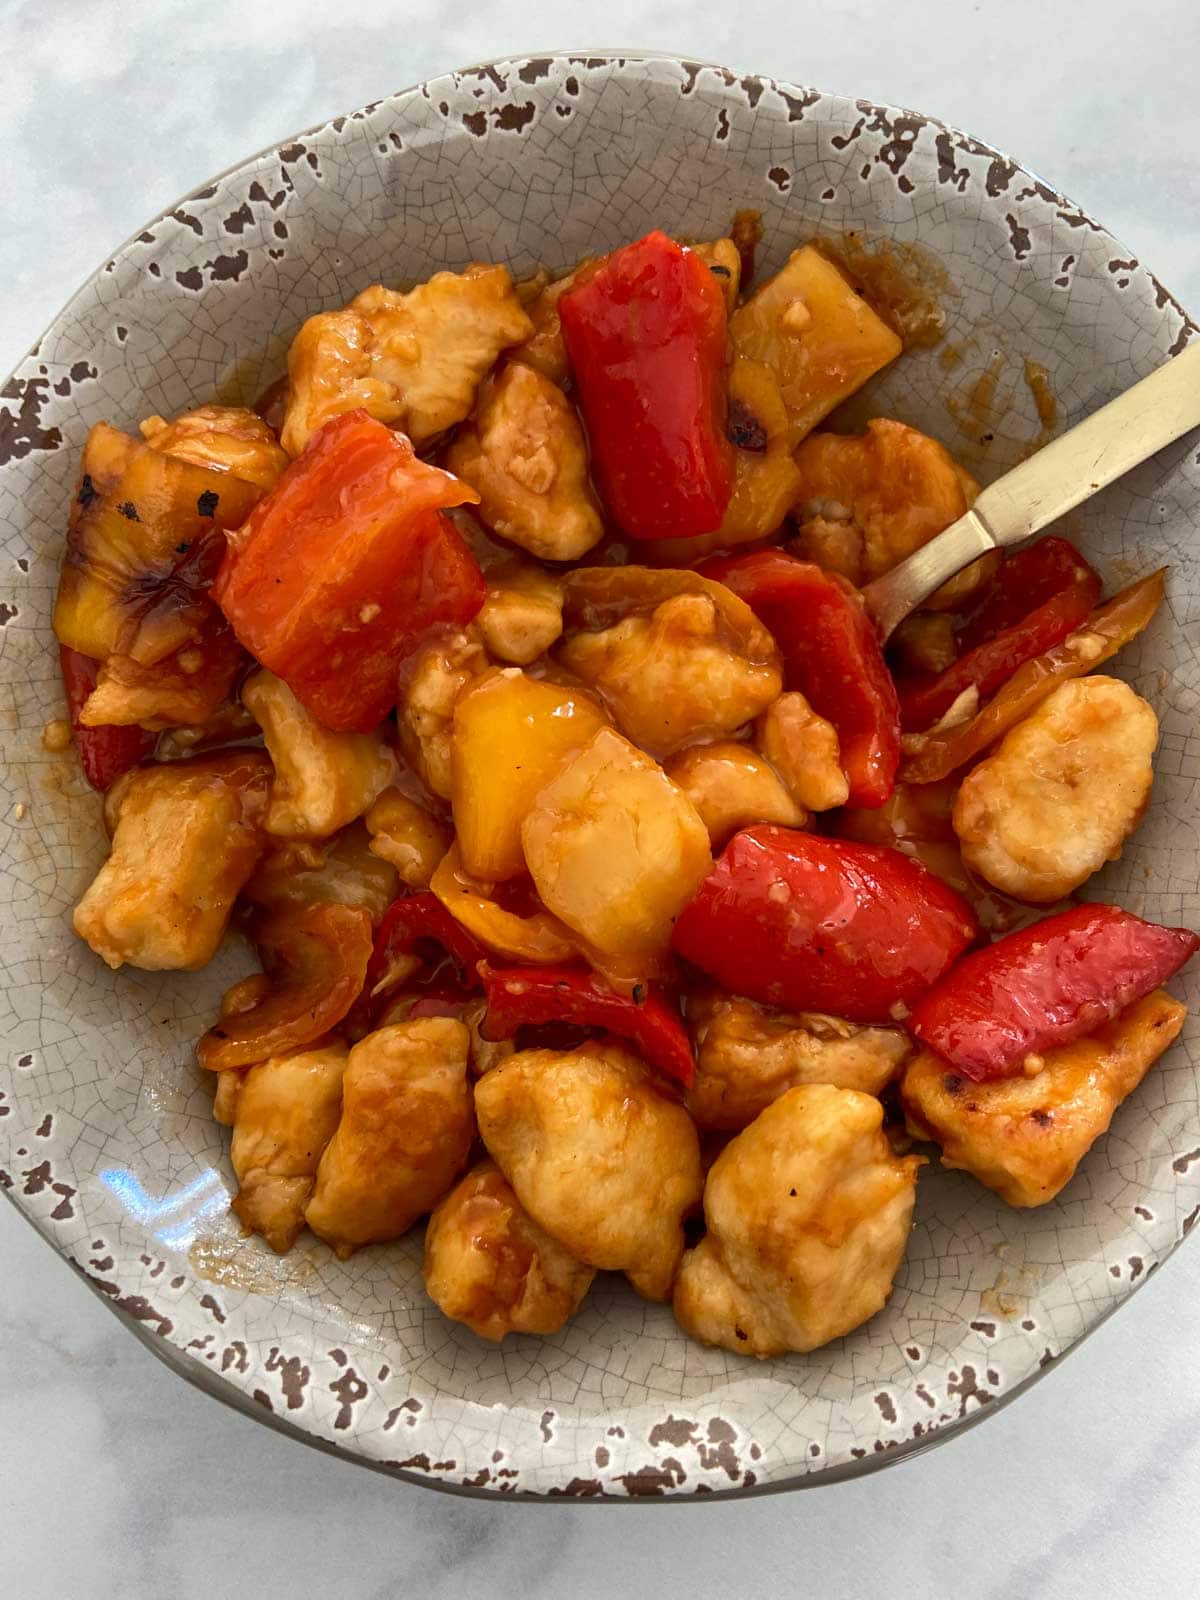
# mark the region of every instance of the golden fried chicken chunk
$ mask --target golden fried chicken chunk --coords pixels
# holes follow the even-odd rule
[[[795,547],[804,557],[839,572],[859,587],[884,574],[967,512],[980,487],[937,441],[893,419],[871,419],[864,435],[813,434],[802,443],[794,456],[800,475],[794,513],[799,527]],[[968,600],[994,570],[998,559],[990,554],[971,564],[924,603],[932,609],[955,609]]]
[[[556,654],[562,665],[601,695],[624,733],[648,753],[659,759],[694,741],[728,735],[763,711],[779,693],[783,683],[778,658],[765,631],[750,618],[746,639],[736,636],[710,593],[678,593],[661,601],[648,615],[631,615],[599,631],[579,631],[565,641]]]
[[[469,1035],[464,1025],[453,1018],[420,1018],[386,1027],[367,1035],[350,1052],[344,1076],[342,1117],[319,1165],[315,1189],[304,1213],[309,1227],[345,1259],[362,1245],[399,1238],[448,1191],[467,1161],[475,1131],[467,1069]]]
[[[271,838],[268,849],[241,892],[243,901],[271,913],[285,909],[327,904],[362,908],[376,927],[397,896],[400,881],[394,867],[373,851],[371,838],[363,821],[356,822],[327,840]]]
[[[479,516],[499,536],[545,560],[576,560],[601,539],[604,525],[590,483],[584,432],[572,405],[550,377],[522,362],[511,362],[485,387],[472,422],[458,433],[446,454],[448,468],[480,494]]]
[[[533,368],[559,386],[565,384],[569,375],[569,364],[562,332],[558,304],[560,298],[582,278],[594,264],[589,257],[581,262],[569,273],[551,282],[543,282],[541,288],[525,305],[533,327],[532,335],[511,350],[510,359]]]
[[[708,833],[694,806],[653,761],[612,729],[601,728],[539,793],[522,824],[521,839],[530,874],[546,908],[600,952],[634,964],[652,962],[666,950],[675,918],[712,867]]]
[[[788,1089],[725,1147],[709,1171],[703,1200],[708,1231],[698,1246],[686,1253],[675,1287],[674,1310],[685,1332],[703,1342],[760,1358],[814,1349],[857,1328],[881,1309],[890,1293],[909,1233],[920,1157],[896,1158],[882,1129],[882,1108],[876,1099],[856,1091],[812,1084]]]
[[[563,632],[563,587],[553,574],[530,562],[514,558],[493,568],[487,574],[488,588],[483,607],[475,620],[488,653],[497,661],[520,666],[528,665],[554,645]]]
[[[96,685],[79,712],[80,725],[91,728],[138,725],[149,730],[164,730],[207,723],[217,712],[247,658],[229,630],[218,624],[211,638],[200,645],[187,646],[150,667],[119,653],[110,655],[99,665]]]
[[[688,1018],[696,1052],[696,1076],[686,1101],[699,1127],[710,1129],[743,1129],[786,1090],[802,1084],[826,1084],[878,1096],[896,1074],[913,1049],[905,1033],[897,1028],[860,1026],[840,1018],[817,1013],[788,1013],[714,990],[688,999]]]
[[[1158,738],[1158,722],[1152,707],[1121,680],[1097,674],[1065,682],[1007,734],[995,752],[967,773],[954,806],[953,822],[966,864],[993,885],[1016,898],[1037,903],[1051,903],[1070,893],[1107,862],[1116,859],[1147,808],[1153,778],[1152,759]]]
[[[1160,989],[1130,1006],[1093,1035],[1046,1052],[1042,1069],[1032,1076],[1021,1075],[983,1083],[963,1078],[933,1052],[922,1052],[911,1061],[901,1082],[901,1098],[912,1135],[939,1144],[943,1166],[967,1171],[1015,1207],[1033,1207],[1049,1202],[1070,1182],[1082,1157],[1107,1129],[1115,1110],[1182,1030],[1187,1008]]]
[[[829,810],[845,804],[849,794],[849,785],[840,761],[840,746],[837,732],[833,725],[814,711],[802,693],[790,691],[778,696],[756,721],[755,735],[758,748],[774,768],[798,804],[811,811]]]
[[[319,1161],[339,1122],[347,1049],[339,1042],[290,1056],[272,1058],[246,1071],[233,1110],[231,1161],[240,1186],[231,1208],[248,1231],[261,1234],[276,1253],[287,1253],[304,1227],[304,1209],[312,1192]],[[235,1070],[218,1076],[238,1079],[241,1075]]]
[[[565,1248],[538,1226],[523,1208],[510,1184],[491,1160],[477,1164],[438,1205],[430,1219],[425,1237],[424,1275],[427,1292],[447,1317],[467,1325],[479,1336],[499,1343],[508,1333],[553,1334],[576,1312],[594,1277],[595,1269],[576,1260]]]
[[[569,1053],[538,1049],[515,1054],[488,1071],[475,1085],[476,1110],[483,1141],[532,1219],[579,1260],[597,1268],[625,1271],[636,1289],[648,1299],[667,1298],[684,1245],[682,1220],[701,1197],[701,1173],[696,1129],[686,1111],[662,1091],[636,1055],[607,1043],[586,1045]]]
[[[438,864],[450,846],[450,834],[430,811],[396,787],[389,787],[382,792],[367,812],[364,819],[370,838],[370,852],[394,866],[401,880],[411,889],[427,889]]]
[[[265,825],[269,833],[291,837],[326,838],[365,813],[397,774],[397,762],[380,729],[366,735],[326,730],[308,711],[285,683],[267,670],[259,670],[243,685],[242,699],[260,725],[275,771]]]
[[[376,285],[361,292],[343,310],[309,317],[294,339],[289,354],[289,391],[281,442],[291,456],[298,455],[313,432],[331,418],[360,407],[379,420],[400,426],[418,448],[470,415],[478,386],[504,349],[527,338],[533,331],[504,266],[474,263],[460,273],[441,271],[405,294]]]
[[[448,800],[452,796],[451,755],[454,708],[462,692],[492,664],[475,627],[445,633],[419,650],[403,692],[397,714],[401,748],[416,772],[431,792]]]
[[[746,745],[725,741],[688,747],[665,761],[663,770],[693,803],[706,827],[714,850],[720,848],[735,831],[758,822],[768,822],[793,827],[804,827],[810,819],[809,813],[797,804],[770,763]]]
[[[262,829],[271,772],[269,759],[259,751],[242,751],[135,769],[117,782],[106,796],[105,814],[112,836],[110,855],[74,911],[73,930],[114,969],[126,963],[149,970],[201,968],[213,957],[225,931],[238,893],[251,874],[265,844]]]
[[[258,414],[246,408],[206,405],[184,412],[170,422],[155,413],[139,424],[142,437],[152,449],[238,478],[267,491],[273,488],[290,460],[269,426]]]

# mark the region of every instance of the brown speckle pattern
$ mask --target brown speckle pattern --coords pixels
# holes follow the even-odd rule
[[[868,402],[942,436],[986,480],[1020,459],[1039,426],[1020,373],[1025,356],[1045,364],[1069,425],[1186,343],[1195,327],[1172,296],[1094,221],[999,153],[925,118],[688,62],[547,56],[455,74],[347,116],[252,159],[155,220],[94,278],[0,391],[0,536],[9,626],[0,629],[0,709],[9,716],[0,781],[0,820],[21,797],[39,797],[20,828],[5,820],[0,886],[0,1188],[180,1370],[288,1426],[398,1474],[479,1494],[667,1499],[814,1481],[889,1463],[992,1410],[1143,1282],[1200,1217],[1200,1104],[1195,1023],[1124,1108],[1080,1176],[1051,1207],[1014,1213],[959,1173],[925,1173],[907,1259],[887,1310],[856,1334],[809,1356],[755,1363],[684,1342],[667,1308],[642,1303],[623,1282],[600,1276],[579,1316],[553,1339],[484,1344],[434,1311],[420,1289],[421,1234],[341,1263],[306,1240],[279,1259],[229,1221],[227,1145],[192,1066],[194,1041],[246,959],[232,948],[201,974],[109,974],[69,932],[66,916],[103,852],[96,798],[39,745],[42,725],[63,710],[49,623],[54,568],[86,430],[101,417],[125,426],[208,399],[235,370],[250,394],[279,375],[289,335],[306,315],[341,303],[371,281],[405,282],[477,257],[560,268],[656,225],[701,237],[726,225],[732,198],[765,214],[764,275],[809,232],[859,230],[929,247],[955,283],[947,336],[983,365],[1002,349],[996,424],[984,448],[956,434],[936,353],[913,353],[874,387]],[[1200,923],[1196,862],[1200,583],[1186,552],[1200,531],[1200,463],[1181,446],[1131,476],[1082,515],[1087,551],[1111,577],[1150,565],[1167,544],[1176,565],[1169,612],[1117,665],[1159,713],[1163,735],[1151,818],[1093,889],[1165,923]]]

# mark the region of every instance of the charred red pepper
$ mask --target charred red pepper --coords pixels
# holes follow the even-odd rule
[[[631,539],[687,538],[716,530],[721,524],[733,487],[733,451],[725,435],[723,373],[726,351],[726,308],[721,286],[699,257],[657,230],[609,256],[586,280],[563,295],[558,304],[562,330],[587,431],[593,470],[600,494],[619,529]]]
[[[1100,577],[1067,541],[1048,537],[1004,562],[981,604],[957,636],[962,655],[944,672],[899,684],[902,724],[906,730],[924,730],[937,721],[963,692],[974,686],[982,700],[1000,688],[1019,667],[1056,646],[1086,619],[1101,595]]]
[[[828,1012],[860,1023],[896,1023],[977,936],[977,922],[967,902],[916,861],[889,847],[847,842],[764,824],[737,833],[675,925],[674,949],[725,987],[756,1000],[790,1009]]]
[[[703,575],[723,583],[750,605],[774,636],[784,660],[786,688],[803,692],[814,710],[834,724],[839,735],[840,757],[850,788],[848,804],[858,807],[882,806],[892,791],[901,754],[899,710],[896,691],[876,634],[855,589],[840,576],[776,550],[764,550],[747,555],[706,561],[698,569]]]
[[[333,730],[370,732],[396,702],[398,666],[432,627],[467,623],[482,606],[487,587],[475,558],[441,510],[479,498],[466,484],[416,458],[409,441],[359,410],[335,418],[320,428],[231,542],[211,592],[243,644],[262,663],[284,680],[317,720]]]
[[[1200,938],[1189,930],[1161,927],[1107,904],[1086,904],[1041,921],[967,956],[914,1007],[907,1026],[917,1039],[975,1082],[1010,1076],[1022,1071],[1031,1056],[1034,1068],[1042,1052],[1087,1035],[1169,979],[1200,946]]]
[[[488,1006],[483,1032],[488,1039],[507,1039],[523,1025],[564,1022],[603,1029],[629,1041],[649,1065],[686,1087],[692,1084],[695,1066],[690,1042],[678,1012],[660,991],[648,987],[640,998],[628,998],[613,991],[602,978],[582,968],[533,966],[493,968],[485,963],[480,969]]]
[[[158,736],[136,725],[87,727],[80,724],[79,715],[96,685],[100,663],[66,646],[60,646],[60,660],[70,719],[83,772],[89,784],[98,791],[105,792],[117,778],[153,753]]]

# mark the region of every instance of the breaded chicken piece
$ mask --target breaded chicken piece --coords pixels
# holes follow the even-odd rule
[[[826,1084],[879,1096],[913,1050],[906,1034],[900,1029],[860,1026],[840,1018],[817,1013],[787,1013],[718,990],[689,998],[687,1011],[696,1053],[696,1076],[686,1098],[689,1109],[700,1128],[741,1130],[787,1090],[801,1084]]]
[[[932,1052],[922,1052],[911,1061],[901,1082],[901,1097],[912,1136],[938,1142],[943,1166],[967,1171],[1014,1206],[1031,1207],[1048,1203],[1070,1182],[1082,1157],[1107,1129],[1115,1110],[1182,1030],[1187,1008],[1160,989],[1133,1004],[1093,1035],[1046,1052],[1042,1069],[1033,1076],[1020,1075],[979,1084],[963,1077]]]
[[[344,1077],[342,1118],[321,1160],[314,1192],[305,1211],[307,1224],[345,1259],[362,1245],[399,1238],[447,1192],[466,1163],[475,1131],[467,1069],[469,1034],[464,1024],[452,1018],[430,1017],[394,1024],[369,1034],[351,1049]]]
[[[466,1324],[479,1336],[499,1343],[508,1333],[554,1334],[570,1319],[585,1296],[595,1274],[540,1228],[522,1207],[512,1187],[491,1160],[477,1164],[439,1204],[430,1218],[425,1238],[424,1275],[427,1292],[447,1317]]]
[[[795,548],[807,558],[840,573],[859,587],[881,576],[965,514],[979,493],[979,486],[937,441],[894,419],[875,418],[862,435],[815,433],[804,441],[794,455],[800,474],[794,513],[799,528]],[[940,587],[924,604],[934,610],[959,608],[993,572],[999,558],[988,554]]]
[[[569,375],[569,364],[562,332],[558,304],[561,298],[593,264],[590,258],[578,264],[571,272],[547,284],[525,305],[533,327],[532,335],[510,351],[510,359],[533,368],[560,387],[566,383]]]
[[[683,1107],[665,1095],[636,1055],[606,1042],[586,1045],[567,1054],[542,1049],[517,1053],[485,1073],[475,1085],[476,1108],[482,1140],[533,1220],[579,1260],[597,1268],[625,1271],[636,1289],[648,1299],[662,1300],[668,1297],[684,1244],[682,1220],[701,1197],[701,1173],[696,1129]]]
[[[302,838],[325,839],[366,812],[397,775],[397,762],[380,729],[367,734],[328,731],[313,717],[283,681],[264,669],[254,674],[243,687],[242,699],[261,727],[275,771],[265,826],[271,834]]]
[[[361,407],[378,420],[401,427],[418,449],[469,415],[480,383],[504,349],[529,337],[533,326],[519,303],[506,267],[474,263],[460,273],[441,271],[405,294],[376,285],[361,292],[343,310],[309,317],[294,339],[289,354],[289,390],[281,443],[291,456],[298,455],[314,431],[331,418]]]
[[[604,530],[597,501],[591,489],[585,436],[573,406],[552,380],[528,364],[511,362],[483,389],[472,423],[460,430],[446,454],[447,467],[479,493],[478,516],[499,536],[545,560],[576,560],[600,540]]]
[[[840,761],[840,746],[837,732],[831,723],[814,711],[802,693],[790,691],[778,696],[755,722],[755,737],[758,748],[775,769],[798,804],[811,811],[829,810],[845,804],[849,793],[849,785]]]
[[[271,774],[270,760],[260,751],[239,751],[132,770],[115,784],[106,797],[105,815],[112,834],[111,853],[74,911],[73,930],[114,969],[127,963],[148,970],[200,968],[212,958],[224,934],[236,896],[253,871],[265,844],[262,828]]]
[[[325,841],[271,838],[268,849],[242,891],[242,900],[270,914],[285,908],[329,904],[364,908],[376,928],[400,891],[397,871],[373,851],[365,824],[358,821]]]
[[[231,1208],[248,1231],[262,1234],[273,1250],[283,1255],[291,1248],[304,1226],[304,1209],[312,1192],[319,1161],[339,1122],[347,1049],[339,1042],[290,1056],[272,1058],[246,1071],[234,1104],[231,1161],[240,1186]],[[220,1079],[242,1076],[235,1070],[219,1074]]]
[[[472,681],[492,664],[475,627],[447,632],[423,647],[417,654],[397,712],[400,743],[406,757],[431,792],[449,800],[451,793],[451,748],[454,709],[458,699]]]
[[[1146,811],[1153,778],[1152,759],[1158,738],[1158,722],[1152,707],[1120,679],[1099,675],[1066,681],[1006,735],[995,752],[964,777],[952,814],[965,863],[994,886],[1019,899],[1046,905],[1067,895],[1107,862],[1115,859]]]
[[[96,728],[137,725],[150,730],[163,730],[207,724],[218,712],[248,658],[230,630],[214,613],[204,640],[188,645],[153,665],[145,665],[126,655],[112,654],[99,664],[96,685],[81,709],[78,720],[82,727]]]
[[[739,829],[763,821],[802,829],[811,819],[809,813],[797,804],[770,763],[746,745],[723,741],[691,746],[665,761],[664,772],[689,798],[706,826],[713,849],[718,849]]]
[[[370,837],[370,852],[393,866],[404,883],[412,889],[427,889],[438,864],[450,846],[450,835],[432,813],[395,787],[389,787],[380,794],[365,815],[365,824]]]
[[[882,1129],[882,1106],[871,1096],[822,1084],[789,1088],[724,1148],[707,1175],[704,1202],[708,1233],[684,1258],[674,1290],[674,1312],[685,1332],[703,1342],[760,1358],[812,1350],[855,1329],[883,1308],[908,1239],[920,1157],[896,1158]]]
[[[260,415],[246,408],[206,405],[184,412],[169,422],[155,413],[139,424],[142,438],[153,449],[213,470],[226,472],[267,492],[274,487],[290,460],[267,423]]]
[[[501,563],[487,573],[488,589],[484,605],[475,620],[489,655],[499,662],[523,666],[532,662],[555,644],[563,631],[563,587],[553,574],[535,564],[518,558]]]
[[[601,728],[539,793],[521,826],[522,845],[531,876],[545,907],[602,953],[634,963],[651,962],[666,950],[675,918],[712,867],[708,833],[693,805],[652,760],[610,728]]]
[[[751,619],[747,631],[749,645],[734,636],[710,594],[684,592],[663,600],[649,615],[631,615],[600,631],[581,631],[564,641],[556,656],[569,671],[601,694],[620,727],[635,744],[659,759],[694,741],[727,735],[762,712],[781,691],[782,677],[778,657],[765,630]]]

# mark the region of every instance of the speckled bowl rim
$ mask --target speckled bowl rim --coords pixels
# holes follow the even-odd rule
[[[243,1416],[332,1457],[406,1483],[471,1500],[533,1503],[690,1505],[712,1500],[745,1500],[847,1482],[913,1458],[955,1438],[1007,1407],[1061,1364],[1135,1295],[1189,1235],[1185,1230],[1124,1293],[1043,1364],[978,1408],[930,1428],[920,1437],[894,1441],[888,1450],[774,1481],[711,1490],[708,1494],[626,1495],[599,1494],[569,1498],[551,1492],[516,1489],[506,1493],[449,1481],[372,1459],[322,1437],[285,1416],[261,1408],[231,1380],[161,1335],[151,1331],[99,1287],[90,1271],[59,1244],[31,1208],[22,1205],[16,1189],[0,1189],[19,1214],[74,1271],[128,1332],[179,1378]],[[739,72],[697,57],[640,49],[560,47],[494,57],[451,70],[384,94],[368,105],[377,108],[446,78],[542,61],[587,60],[589,64],[664,63],[691,72],[708,69],[802,97],[810,95],[898,117],[914,117],[976,154],[999,162],[1039,184],[1047,201],[1081,219],[1096,240],[1104,241],[1133,263],[1129,271],[1148,280],[1161,306],[1170,305],[1181,319],[1178,348],[1199,326],[1178,300],[1121,240],[1041,175],[994,146],[932,116],[896,106],[858,100],[839,91],[811,89],[761,73]],[[78,285],[0,385],[4,390],[103,270],[148,231],[156,229],[200,190],[215,186],[289,144],[319,135],[337,118],[337,113],[289,135],[277,138],[193,186],[128,235]]]

